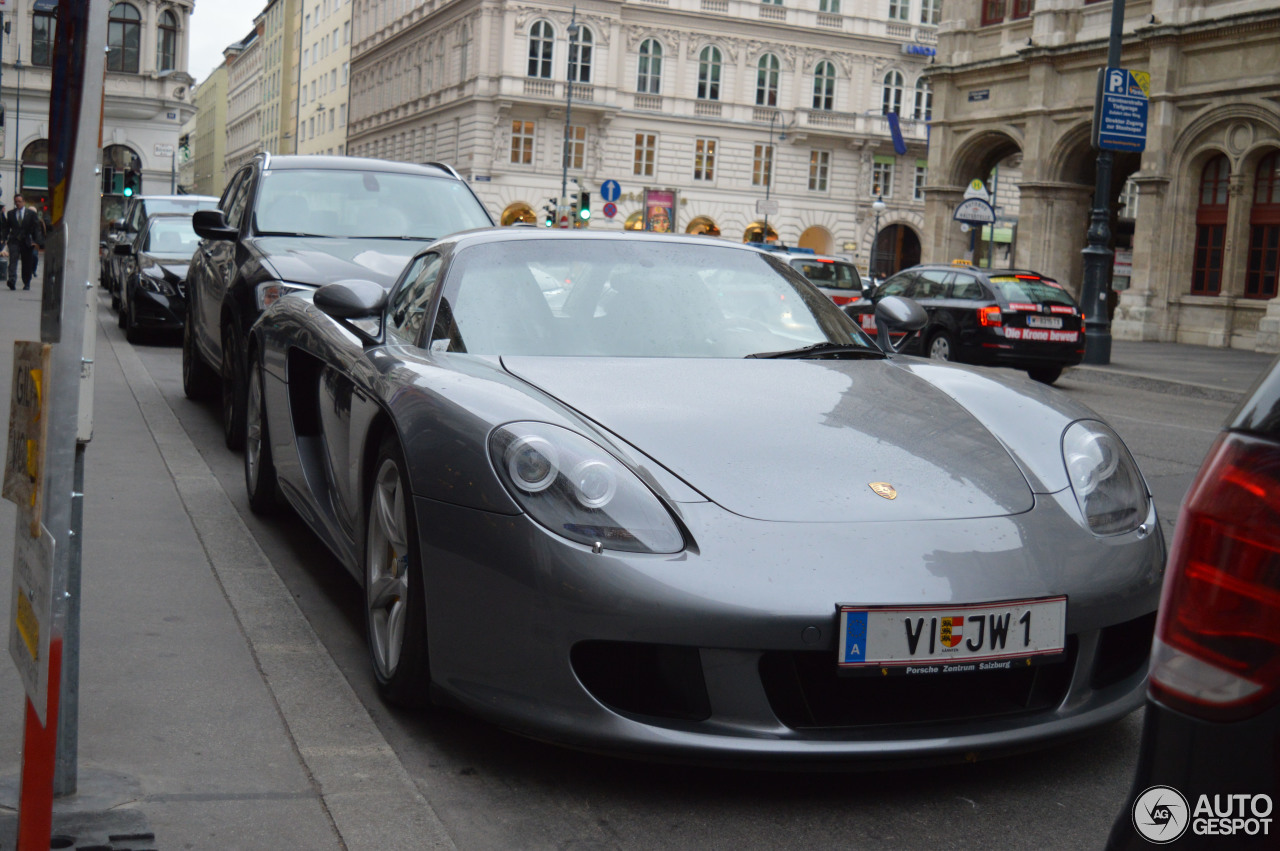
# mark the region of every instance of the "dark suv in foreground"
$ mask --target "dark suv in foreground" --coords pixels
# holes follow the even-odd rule
[[[450,166],[439,164],[417,165],[351,157],[273,156],[261,153],[232,177],[215,210],[196,212],[192,222],[201,240],[188,271],[188,300],[182,350],[184,391],[191,399],[210,395],[221,379],[224,437],[229,448],[238,449],[243,444],[246,397],[245,342],[248,330],[266,306],[290,292],[311,290],[330,282],[359,278],[390,287],[414,252],[438,237],[457,231],[492,225],[492,219],[465,181]]]
[[[980,269],[967,265],[919,265],[899,272],[876,288],[871,298],[844,307],[867,331],[874,333],[874,304],[886,295],[904,296],[916,300],[929,316],[928,324],[917,333],[897,336],[894,349],[938,359],[976,364],[1004,366],[1026,370],[1032,379],[1052,384],[1065,368],[1081,363],[1085,346],[1085,324],[1079,305],[1060,283],[1033,271]]]

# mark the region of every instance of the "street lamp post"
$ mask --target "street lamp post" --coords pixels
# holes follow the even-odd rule
[[[569,45],[566,86],[566,105],[562,162],[562,181],[560,199],[561,209],[557,210],[557,217],[565,216],[564,207],[567,196],[567,174],[570,156],[570,141],[572,98],[572,89],[577,73],[578,58],[577,51],[577,38],[580,28],[576,21],[576,5],[572,7],[571,20],[568,27]]]
[[[774,127],[779,115],[776,109],[771,115],[769,129],[768,166],[768,170],[766,182],[766,208],[764,220],[764,230],[761,241],[768,245],[769,225],[769,216],[767,202],[770,200],[774,161]]]
[[[875,277],[878,243],[880,232],[880,217],[886,206],[883,201],[882,195],[878,195],[876,201],[871,204],[875,216],[874,225],[874,235],[870,255],[868,269],[869,274],[874,281]]]
[[[1110,363],[1111,342],[1108,296],[1109,285],[1108,267],[1113,261],[1113,252],[1109,246],[1111,238],[1109,204],[1113,166],[1112,150],[1103,149],[1098,152],[1095,185],[1090,227],[1087,232],[1087,246],[1083,250],[1083,274],[1081,302],[1085,317],[1085,347],[1083,362],[1087,364],[1104,365]],[[1108,48],[1107,67],[1119,67],[1121,60],[1121,45],[1125,6],[1125,0],[1113,0],[1110,37]]]

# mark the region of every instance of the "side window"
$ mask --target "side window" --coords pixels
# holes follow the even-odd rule
[[[953,283],[952,298],[963,300],[981,301],[986,299],[986,295],[982,286],[975,276],[957,272]]]
[[[130,208],[126,225],[127,229],[135,233],[141,231],[146,220],[145,209],[145,205],[143,201],[139,200],[133,203]]]
[[[920,274],[915,293],[913,297],[918,299],[927,298],[942,298],[946,296],[947,290],[946,284],[952,273],[948,271],[930,270],[924,270]]]
[[[876,297],[894,295],[892,296],[914,297],[915,289],[915,274],[904,274],[893,278],[888,281],[876,292]]]
[[[437,254],[427,254],[415,260],[406,275],[404,283],[393,296],[388,306],[387,331],[389,338],[408,345],[417,345],[442,264],[441,256]]]
[[[236,229],[240,228],[252,183],[252,170],[248,169],[243,172],[233,193],[225,197],[224,215],[228,226]]]
[[[862,291],[862,284],[858,273],[855,267],[847,263],[835,263],[837,274],[837,287],[843,289],[849,289],[857,291]]]

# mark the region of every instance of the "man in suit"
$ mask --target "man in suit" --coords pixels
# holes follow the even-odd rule
[[[29,290],[36,262],[36,246],[43,243],[43,228],[38,212],[25,206],[24,197],[17,193],[14,197],[14,208],[6,213],[3,220],[9,260],[7,283],[10,290],[16,289],[16,279],[20,262],[24,290]]]

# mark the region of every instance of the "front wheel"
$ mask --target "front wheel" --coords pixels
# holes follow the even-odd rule
[[[182,340],[182,375],[184,394],[190,399],[198,401],[211,397],[215,378],[213,371],[205,362],[197,350],[194,335],[194,315],[192,310],[188,309],[185,315]]]
[[[222,415],[224,431],[224,442],[228,449],[235,451],[244,446],[247,397],[244,358],[240,356],[234,326],[229,323],[223,326],[222,334],[221,381]]]
[[[954,357],[954,347],[952,339],[946,332],[938,332],[931,340],[928,349],[929,358],[945,361],[951,361]]]
[[[274,466],[267,421],[262,363],[255,363],[250,366],[248,380],[244,464],[245,481],[250,508],[255,514],[266,515],[273,513],[279,504],[276,470]]]
[[[1034,380],[1042,383],[1051,385],[1059,378],[1063,370],[1061,366],[1053,366],[1049,367],[1037,367],[1028,369],[1028,376]]]
[[[405,706],[422,706],[428,702],[430,674],[426,640],[426,610],[413,501],[409,490],[404,457],[397,441],[393,437],[384,440],[379,452],[375,475],[369,495],[366,522],[365,583],[367,633],[373,669],[379,692],[389,703]]]

